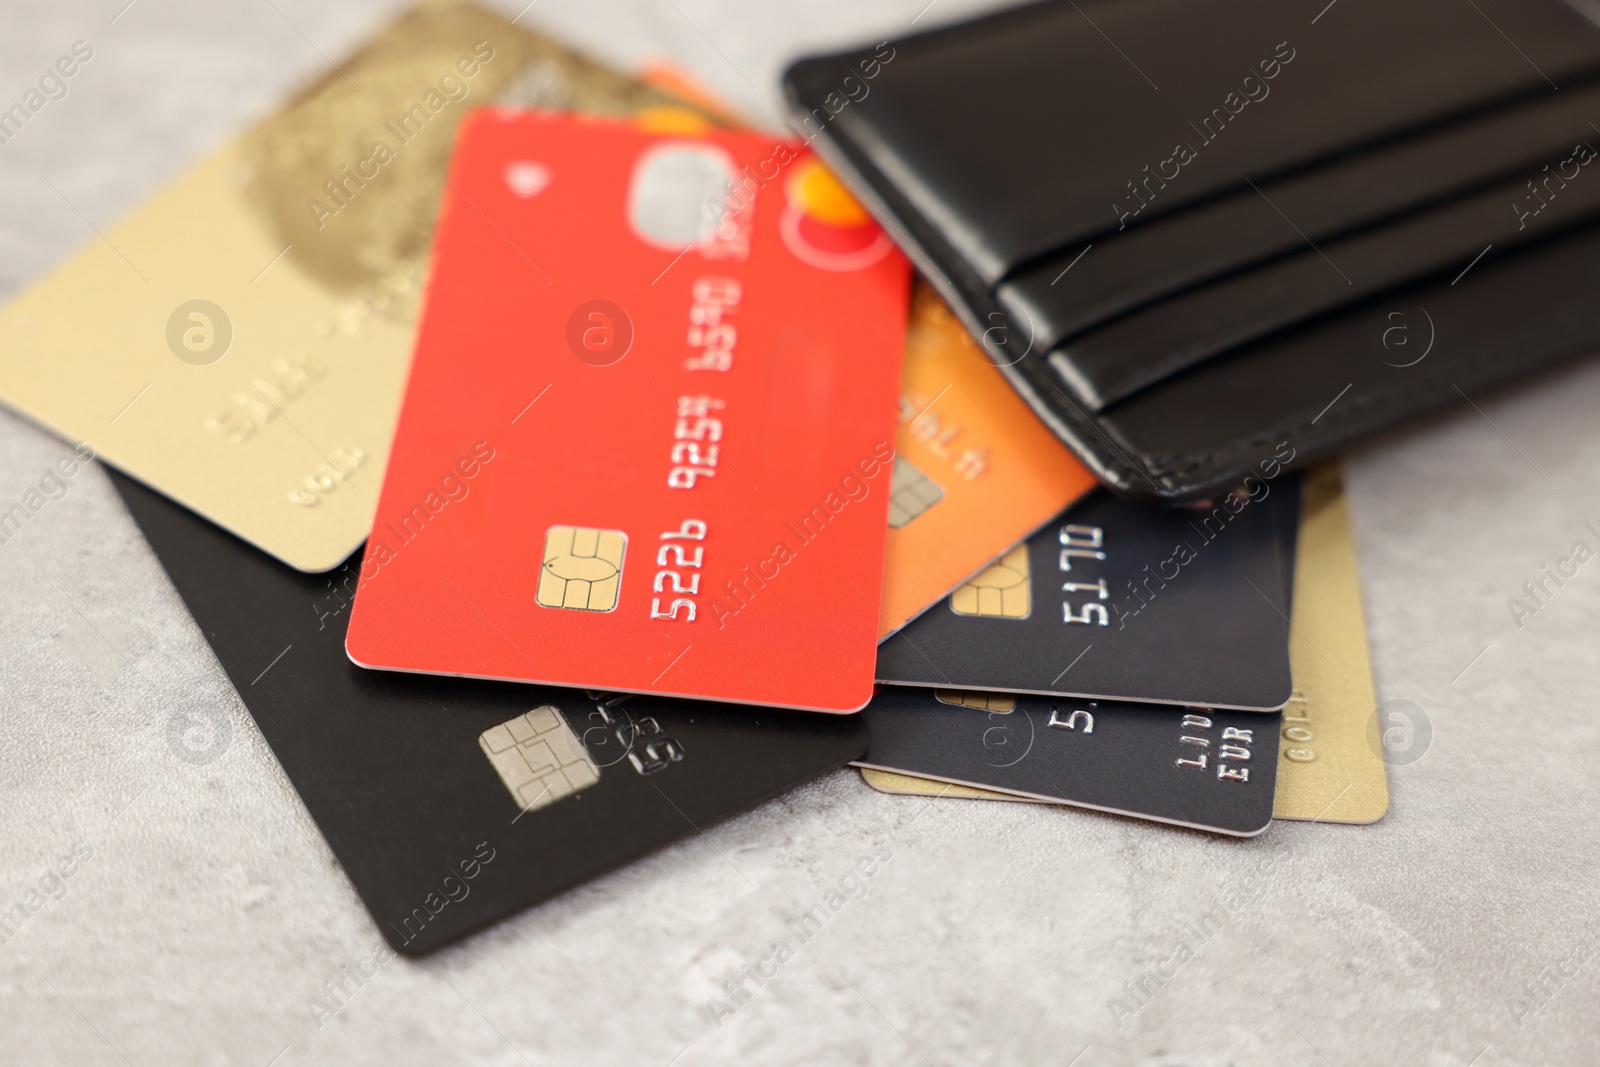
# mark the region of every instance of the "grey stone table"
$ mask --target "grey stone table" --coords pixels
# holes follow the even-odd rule
[[[102,472],[90,467],[0,550],[0,912],[24,903],[25,921],[0,944],[0,1064],[703,1064],[1015,1064],[1525,1065],[1600,1061],[1596,759],[1600,565],[1589,565],[1519,627],[1506,603],[1600,519],[1600,366],[1588,363],[1458,409],[1353,456],[1348,471],[1380,699],[1412,700],[1432,722],[1425,757],[1393,771],[1391,814],[1371,828],[1286,823],[1244,843],[1068,809],[885,797],[842,771],[422,962],[393,959],[360,986],[342,976],[371,954],[380,937]],[[0,153],[0,298],[16,293],[201,155],[346,52],[396,10],[395,4],[288,0],[12,0],[0,36],[0,103],[9,107],[74,40],[89,41],[95,57]],[[795,53],[956,19],[973,5],[955,0],[774,4],[712,0],[539,0],[521,17],[621,65],[669,54],[753,113],[775,117],[781,65]],[[730,1017],[714,1018],[707,1006],[873,847],[893,852],[868,885]],[[0,413],[0,505],[18,501],[66,447],[23,421]],[[1240,885],[1248,898],[1131,1017],[1116,1018],[1110,1004],[1191,936],[1188,924]],[[170,711],[181,699],[227,708],[233,732],[223,758],[200,765],[177,759],[167,741]],[[57,860],[75,854],[67,880],[45,877]]]

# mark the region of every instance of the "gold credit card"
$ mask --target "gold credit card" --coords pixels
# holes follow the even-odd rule
[[[1375,700],[1353,539],[1338,466],[1328,465],[1307,473],[1304,479],[1293,601],[1290,655],[1295,691],[1283,714],[1273,816],[1279,819],[1366,824],[1381,819],[1388,807],[1387,777],[1381,746],[1370,736]],[[861,768],[863,778],[873,789],[892,794],[1051,803],[1047,801],[905,774]]]
[[[358,547],[371,526],[404,383],[437,211],[456,126],[469,109],[492,101],[615,114],[672,108],[674,99],[470,5],[430,4],[411,12],[280,111],[194,167],[0,312],[0,400],[63,436],[90,444],[99,456],[299,570],[320,571],[335,567]]]
[[[1349,511],[1338,466],[1330,463],[1305,474],[1293,598],[1290,655],[1295,691],[1284,711],[1274,806],[1274,818],[1364,824],[1375,822],[1386,813],[1389,801],[1382,747],[1369,738],[1376,702]]]

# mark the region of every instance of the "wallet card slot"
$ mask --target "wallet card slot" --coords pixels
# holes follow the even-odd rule
[[[1246,475],[1302,466],[1420,412],[1477,399],[1479,390],[1600,349],[1600,225],[1593,225],[1538,243],[1504,259],[1483,261],[1453,286],[1449,277],[1423,282],[1232,352],[1143,392],[1098,415],[1089,415],[1051,389],[1042,360],[1027,373],[1073,442],[1127,494],[1175,501],[1200,498],[1237,485]],[[1375,313],[1396,304],[1427,312],[1426,328],[1433,343],[1425,360],[1407,366],[1382,349]]]
[[[1158,216],[1382,140],[1556,84],[1600,66],[1600,32],[1577,13],[1553,1],[1481,0],[1476,7],[1449,0],[1338,6],[1315,22],[1273,0],[1134,0],[1094,9],[1093,24],[1071,3],[1046,3],[880,46],[876,51],[803,61],[789,70],[795,129],[809,141],[821,133],[857,144],[878,180],[897,186],[914,211],[991,287],[1022,263],[1113,228],[1148,222]],[[857,64],[876,57],[876,77],[864,81]]]
[[[1520,178],[1377,229],[1305,249],[1302,253],[1188,292],[1125,317],[1075,339],[1050,354],[1051,364],[1086,405],[1098,411],[1224,352],[1300,322],[1439,271],[1465,274],[1481,255],[1498,254],[1600,216],[1600,136],[1592,138],[1530,173],[1540,184]],[[1393,363],[1410,358],[1394,335]]]
[[[1271,258],[1305,249],[1307,240],[1321,242],[1349,230],[1455,195],[1537,165],[1556,153],[1595,136],[1589,120],[1600,115],[1600,84],[1577,86],[1398,143],[1356,153],[1316,169],[1240,191],[1220,199],[1095,241],[1092,248],[1073,245],[1025,269],[999,286],[996,297],[1009,316],[1046,350],[1124,313]]]

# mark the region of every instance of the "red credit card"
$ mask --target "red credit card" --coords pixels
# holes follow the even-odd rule
[[[462,124],[441,212],[428,295],[409,384],[348,630],[347,653],[361,666],[841,712],[857,711],[872,695],[909,271],[903,256],[805,149],[764,135],[551,113],[484,110]]]

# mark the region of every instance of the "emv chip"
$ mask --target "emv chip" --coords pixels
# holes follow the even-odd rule
[[[897,456],[894,463],[890,500],[888,526],[892,529],[902,528],[943,499],[945,490],[910,463]]]
[[[1027,543],[1018,545],[985,570],[957,589],[950,597],[951,610],[959,615],[986,616],[1020,619],[1027,618],[1031,612],[1030,572]]]
[[[935,697],[941,703],[995,713],[1005,714],[1014,711],[1016,706],[1015,697],[1005,694],[950,690],[935,690]]]
[[[609,613],[617,607],[627,536],[623,531],[573,526],[551,526],[547,532],[535,602],[544,607]]]
[[[479,745],[523,811],[537,810],[595,784],[599,777],[599,770],[579,739],[554,706],[545,705],[486,730],[479,737]]]

